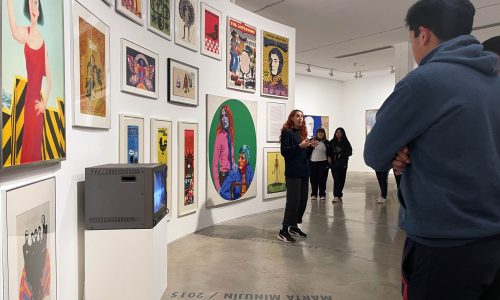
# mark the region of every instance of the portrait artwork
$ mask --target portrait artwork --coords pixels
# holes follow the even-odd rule
[[[266,96],[271,96],[283,98],[288,98],[288,88],[289,74],[288,76],[289,62],[288,54],[289,48],[289,39],[266,31],[262,31],[263,48],[262,55],[262,74],[261,95]]]

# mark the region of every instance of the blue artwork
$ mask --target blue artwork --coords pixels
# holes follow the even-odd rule
[[[128,163],[131,164],[137,164],[139,159],[139,126],[133,125],[128,125],[127,128],[127,139],[128,159]]]
[[[326,138],[329,139],[329,117],[327,116],[304,115],[304,121],[306,125],[307,131],[307,138],[310,139],[310,138],[314,138],[316,133],[317,129],[322,128],[324,129],[326,134]]]
[[[166,169],[163,169],[160,171],[155,172],[154,179],[154,213],[158,212],[160,209],[166,205]]]

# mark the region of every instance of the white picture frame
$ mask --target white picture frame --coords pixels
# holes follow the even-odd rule
[[[178,45],[186,48],[195,52],[198,52],[199,46],[199,38],[200,34],[199,25],[199,0],[174,0],[175,4],[174,7],[175,13],[174,24],[174,42]],[[180,10],[180,6],[184,6],[184,13],[181,17]]]
[[[264,166],[263,173],[263,199],[268,199],[281,197],[285,197],[286,195],[285,167],[285,162],[283,157],[280,152],[280,147],[263,147],[263,154]],[[274,155],[278,155],[273,158]],[[273,177],[273,180],[269,177]],[[280,191],[283,189],[284,187],[284,191]],[[275,182],[270,183],[271,181]]]
[[[201,5],[201,19],[200,50],[201,54],[214,59],[218,60],[222,60],[222,56],[224,43],[223,39],[225,33],[223,32],[224,28],[223,21],[222,12],[218,10],[203,2],[202,1]],[[214,25],[213,32],[207,27],[207,23]],[[207,11],[210,15],[207,19]],[[210,32],[206,33],[208,29]],[[215,27],[216,24],[218,28]]]
[[[198,175],[199,162],[198,147],[198,123],[179,121],[178,124],[178,169],[179,176],[178,181],[178,199],[177,208],[178,216],[184,216],[196,212],[198,207],[198,200],[199,196],[198,193],[199,189],[198,188],[200,179]],[[192,148],[194,160],[194,164],[190,167],[193,168],[192,175],[188,178],[187,174],[185,174],[186,166],[186,142],[191,143],[186,140],[186,131],[190,131],[193,135]],[[188,192],[188,197],[186,200],[185,193],[186,195],[185,186],[189,184],[193,187],[190,187],[192,194],[192,199]],[[190,181],[186,181],[193,178],[194,182]]]
[[[142,0],[135,0],[130,2],[135,3],[139,3],[140,16],[137,15],[122,4],[122,0],[116,0],[115,5],[115,7],[116,11],[128,18],[134,22],[142,26],[144,25],[144,1]]]
[[[180,104],[192,106],[199,106],[199,70],[198,68],[171,58],[168,58],[168,101]]]
[[[144,163],[144,118],[141,116],[124,114],[120,114],[119,119],[119,163]],[[137,132],[137,137],[135,133],[135,132]],[[134,150],[134,153],[130,152]]]
[[[279,142],[280,140],[281,131],[283,124],[287,121],[286,110],[286,104],[278,102],[267,102],[266,109],[266,117],[267,121],[266,132],[266,142]]]
[[[147,8],[147,29],[165,39],[170,40],[172,39],[172,4],[171,0],[147,0],[148,3]],[[161,27],[166,25],[168,23],[169,32],[168,34],[162,31]],[[156,1],[157,7],[153,7],[152,4],[153,1]],[[153,10],[160,15],[153,16],[152,13]],[[152,24],[154,21],[159,28],[157,28]],[[162,11],[160,12],[156,10]],[[167,14],[168,12],[168,18]]]

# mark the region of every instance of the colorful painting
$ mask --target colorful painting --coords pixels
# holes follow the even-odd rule
[[[201,15],[202,19],[201,24],[201,34],[204,39],[202,43],[201,49],[201,53],[207,56],[220,60],[222,59],[221,42],[221,31],[222,13],[215,9],[205,3],[201,3]]]
[[[262,74],[261,95],[266,96],[271,96],[284,98],[288,98],[288,83],[289,79],[288,72],[289,66],[288,68],[289,60],[288,56],[289,46],[289,39],[266,31],[262,31],[262,41],[263,45],[262,58]]]
[[[179,188],[178,211],[178,215],[181,216],[195,212],[197,208],[198,198],[198,164],[198,148],[197,144],[198,128],[198,123],[179,122],[178,128],[179,132]]]
[[[122,39],[122,91],[124,91],[143,96],[154,98],[158,97],[157,85],[158,85],[157,67],[158,61],[158,54],[157,54],[139,46],[125,39]]]
[[[2,100],[1,105],[1,122],[2,126],[0,160],[0,167],[9,167],[65,159],[66,155],[65,116],[65,102],[64,51],[65,47],[63,36],[63,0],[56,0],[47,2],[2,0],[1,64],[2,68],[1,79]]]
[[[109,85],[110,79],[109,56],[109,37],[110,31],[109,27],[76,1],[73,7],[74,15],[74,45],[80,45],[74,49],[74,77],[75,91],[75,97],[73,109],[73,125],[78,126],[98,128],[110,128],[110,90]]]
[[[209,130],[207,142],[208,155],[207,166],[207,178],[212,179],[207,182],[207,199],[206,206],[211,207],[253,197],[258,193],[254,178],[256,170],[257,142],[256,135],[257,103],[243,100],[207,95],[207,129]]]
[[[256,86],[256,28],[232,18],[228,16],[227,43],[227,76],[226,80],[228,88],[249,92],[255,92]]]
[[[366,135],[368,135],[372,129],[375,124],[376,120],[376,115],[378,111],[378,109],[373,109],[369,110],[366,110],[365,119],[365,123]]]
[[[169,96],[167,100],[186,105],[198,106],[199,103],[198,98],[199,94],[198,89],[199,82],[198,78],[199,70],[195,67],[169,58],[168,61],[169,76],[168,91]]]
[[[128,125],[127,128],[127,142],[128,156],[127,163],[130,164],[137,164],[139,161],[139,127],[134,125]]]
[[[135,116],[120,114],[120,140],[119,161],[120,163],[135,164],[144,162],[144,139],[143,135],[144,129],[144,119],[139,116]]]
[[[7,279],[7,299],[11,300],[26,299],[55,300],[57,296],[56,285],[57,278],[56,274],[55,223],[55,178],[48,179],[14,189],[5,191],[3,194],[7,211],[7,256],[8,264],[6,264],[8,271],[5,275]]]
[[[186,48],[194,51],[198,51],[199,45],[199,19],[198,0],[175,0],[175,43]]]
[[[284,197],[286,194],[286,184],[284,172],[285,170],[285,161],[283,156],[281,155],[280,148],[264,148],[264,167],[265,171],[264,184],[264,199],[279,197]]]
[[[133,21],[141,25],[143,24],[143,0],[116,0],[116,10]]]
[[[327,116],[304,115],[304,120],[307,130],[307,138],[314,138],[316,133],[317,129],[322,128],[325,130],[326,138],[329,139],[329,117]]]
[[[163,37],[169,40],[171,39],[171,21],[170,6],[171,8],[170,0],[149,0],[148,15],[148,29],[162,37]]]
[[[172,176],[171,156],[172,150],[172,122],[168,120],[153,118],[151,120],[151,147],[150,145],[151,153],[151,163],[161,163],[167,165],[166,182],[167,192],[166,196],[167,210],[167,221],[172,217],[172,190],[171,186]]]

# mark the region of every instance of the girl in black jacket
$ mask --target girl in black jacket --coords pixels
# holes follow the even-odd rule
[[[345,183],[349,157],[352,155],[352,148],[350,143],[343,128],[340,127],[335,130],[334,138],[330,142],[330,156],[332,163],[332,175],[334,179],[334,198],[332,203],[342,202],[343,190]]]
[[[329,165],[328,161],[327,156],[330,150],[330,142],[326,138],[326,134],[324,128],[318,128],[316,132],[315,139],[319,144],[315,147],[309,147],[308,150],[309,162],[310,170],[311,196],[311,200],[317,200],[318,194],[318,188],[320,200],[326,200],[326,184],[328,176]]]

